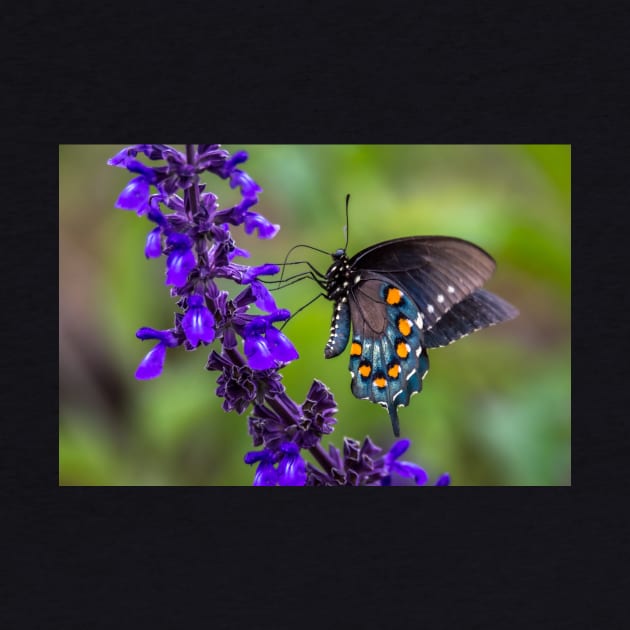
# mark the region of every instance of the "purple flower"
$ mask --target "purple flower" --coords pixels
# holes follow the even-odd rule
[[[160,256],[162,252],[161,237],[161,228],[157,227],[149,233],[146,240],[145,249],[145,254],[146,258],[156,258]]]
[[[278,472],[274,465],[274,457],[271,451],[265,450],[258,452],[250,452],[246,454],[244,460],[246,464],[250,464],[259,463],[255,474],[253,486],[275,486],[278,482]]]
[[[268,316],[257,317],[246,326],[244,333],[245,340],[244,350],[251,368],[261,370],[277,367],[278,363],[285,363],[297,359],[299,355],[289,339],[281,332],[273,327],[272,323],[289,317],[288,312],[280,310]]]
[[[435,484],[435,486],[446,486],[450,485],[450,475],[447,473],[443,473],[437,480]]]
[[[295,441],[302,449],[309,449],[319,442],[323,436],[333,432],[336,421],[334,416],[337,411],[337,407],[333,396],[329,389],[320,381],[314,380],[304,402],[301,407],[301,414],[297,426],[299,430],[296,434]]]
[[[306,464],[304,460],[301,456],[299,447],[295,444],[291,442],[283,443],[280,449],[283,454],[278,465],[278,483],[282,486],[304,486],[307,478],[306,471]]]
[[[259,238],[268,239],[272,238],[276,235],[280,228],[279,225],[270,223],[269,221],[262,216],[253,212],[247,212],[245,214],[244,223],[245,221],[245,233],[250,234],[257,228]]]
[[[211,343],[215,336],[215,321],[213,316],[204,303],[204,298],[196,294],[189,297],[188,302],[188,310],[182,320],[182,326],[187,338],[194,348],[201,342]]]
[[[404,477],[413,478],[417,485],[423,485],[427,482],[428,478],[426,471],[419,466],[413,463],[404,461],[400,462],[396,460],[410,447],[410,440],[403,439],[396,442],[382,460],[385,476],[381,482],[383,486],[391,484],[391,475],[394,474]]]
[[[140,215],[144,213],[148,209],[148,205],[150,186],[148,182],[142,175],[131,180],[123,190],[114,205],[120,209],[136,211]]]
[[[284,389],[280,368],[299,357],[293,343],[273,324],[289,319],[290,312],[280,308],[259,276],[278,274],[279,266],[271,264],[250,266],[234,263],[236,256],[248,258],[250,253],[235,244],[229,226],[243,226],[244,232],[265,240],[274,237],[280,227],[252,209],[258,202],[262,187],[240,167],[249,157],[244,150],[231,155],[217,144],[187,145],[184,153],[164,144],[136,144],[122,150],[107,163],[135,174],[117,199],[116,206],[147,217],[155,226],[147,235],[144,247],[145,258],[157,259],[166,254],[165,281],[180,310],[175,313],[173,329],[140,328],[135,336],[158,341],[137,367],[137,379],[153,379],[162,373],[167,349],[182,345],[189,351],[214,341],[221,349],[209,352],[206,369],[218,372],[216,394],[223,399],[223,410],[242,414],[252,406],[247,425],[254,445],[263,449],[245,454],[245,464],[257,464],[253,485],[388,485],[409,478],[419,485],[427,482],[426,472],[416,464],[398,459],[409,448],[409,440],[397,441],[386,454],[368,438],[359,441],[344,437],[343,453],[331,444],[326,451],[321,444],[322,437],[335,431],[337,407],[333,395],[322,382],[314,380],[301,406],[292,400]],[[218,196],[199,181],[204,171],[229,181],[230,188],[238,188],[242,199],[231,208],[219,210]],[[235,297],[215,284],[219,277],[241,287]],[[444,473],[435,485],[448,485],[451,479]],[[315,463],[306,462],[301,451],[309,451]],[[160,164],[148,165],[137,159],[141,157]],[[253,305],[267,315],[251,314]],[[239,350],[239,336],[243,341],[244,357]]]
[[[180,287],[186,283],[189,273],[196,266],[196,261],[192,249],[192,240],[184,234],[172,233],[167,239],[167,245],[170,249],[170,253],[167,260],[167,267],[165,284],[171,284]]]
[[[256,371],[243,364],[244,360],[234,348],[224,349],[221,355],[214,351],[210,354],[206,367],[209,370],[222,372],[217,381],[216,395],[224,399],[222,407],[226,411],[235,411],[240,414],[244,412],[251,403],[258,399],[263,400],[266,396],[275,397],[285,391],[281,381],[281,375],[275,370]],[[263,441],[255,442],[256,447]]]
[[[139,329],[136,333],[136,337],[142,340],[151,339],[158,339],[159,343],[146,355],[138,367],[136,373],[136,378],[144,380],[154,378],[160,375],[162,371],[167,347],[173,347],[180,344],[171,330],[160,331],[146,327]]]

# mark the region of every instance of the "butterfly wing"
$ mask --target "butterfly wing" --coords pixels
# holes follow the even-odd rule
[[[434,348],[447,345],[471,333],[486,327],[515,318],[520,313],[516,308],[495,294],[482,289],[478,289],[469,296],[455,305],[441,317],[439,321],[431,328],[425,331],[425,344],[427,348]]]
[[[422,380],[428,371],[429,363],[423,340],[423,318],[413,300],[384,277],[370,273],[348,293],[353,332],[350,354],[350,369],[352,377],[351,391],[357,398],[370,400],[386,408],[390,416],[394,434],[399,437],[397,407],[408,405],[412,395],[420,391],[422,387]]]
[[[386,241],[363,250],[350,259],[350,265],[359,271],[368,271],[382,275],[404,290],[413,300],[423,316],[426,328],[431,328],[451,308],[478,289],[490,278],[496,267],[494,259],[485,251],[472,243],[458,238],[437,236],[417,236]]]

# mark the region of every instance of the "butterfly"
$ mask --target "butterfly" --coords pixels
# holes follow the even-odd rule
[[[412,396],[421,391],[423,380],[429,369],[428,349],[444,346],[480,329],[512,319],[518,315],[518,310],[500,297],[481,288],[494,272],[496,264],[491,256],[475,244],[455,237],[435,236],[412,236],[385,241],[366,248],[349,258],[345,249],[339,249],[332,254],[333,261],[324,277],[325,297],[334,302],[330,336],[324,352],[326,358],[333,358],[342,353],[350,342],[350,357],[351,389],[355,397],[371,401],[387,408],[395,437],[400,435],[397,408],[408,405]]]

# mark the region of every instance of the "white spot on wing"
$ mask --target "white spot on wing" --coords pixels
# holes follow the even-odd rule
[[[429,304],[427,305],[427,309],[429,313],[433,313],[434,312],[434,308],[433,305]]]
[[[437,299],[437,300],[439,303],[443,303],[444,301],[444,296],[442,294],[438,294]]]
[[[416,375],[417,370],[414,368],[406,377],[407,382],[415,373]]]
[[[454,293],[455,291],[454,287],[450,285],[447,288],[448,292],[450,293]]]
[[[422,351],[422,346],[421,347],[420,345],[416,351],[416,356],[419,357]]]
[[[420,314],[418,314],[418,316],[415,321],[416,324],[421,330],[423,326],[423,322],[422,315]]]

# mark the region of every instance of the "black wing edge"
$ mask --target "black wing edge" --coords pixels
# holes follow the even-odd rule
[[[440,318],[432,328],[424,331],[424,342],[426,348],[435,348],[447,345],[471,333],[489,326],[513,319],[518,316],[519,312],[515,307],[495,294],[483,289],[478,289],[469,296],[455,305]]]

